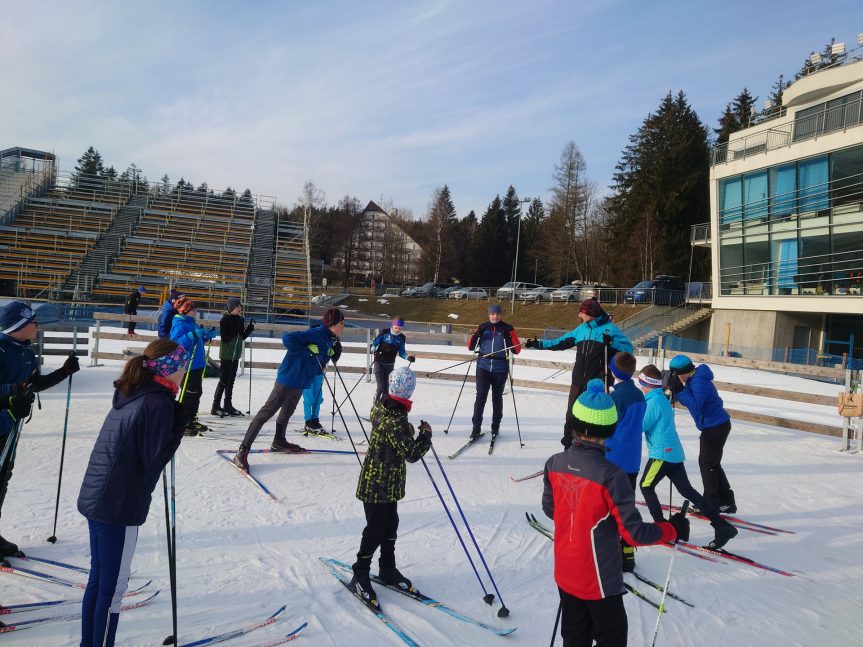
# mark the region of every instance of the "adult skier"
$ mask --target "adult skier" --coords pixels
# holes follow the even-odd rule
[[[232,403],[232,395],[240,357],[243,351],[243,342],[254,330],[254,321],[246,325],[242,313],[242,305],[240,299],[236,297],[232,297],[227,300],[227,309],[220,321],[220,345],[219,350],[220,366],[219,381],[217,385],[211,410],[211,415],[242,416],[242,412],[235,408]],[[221,403],[224,394],[224,404]]]

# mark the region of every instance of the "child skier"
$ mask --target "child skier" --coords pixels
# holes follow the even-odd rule
[[[82,604],[81,647],[114,646],[122,597],[126,589],[139,528],[146,520],[159,474],[174,454],[182,439],[187,420],[182,408],[174,399],[185,373],[186,351],[172,340],[158,339],[147,345],[142,356],[130,358],[116,382],[112,408],[103,424],[91,453],[77,502],[78,511],[88,520],[91,558],[89,576]]]
[[[321,324],[302,331],[288,332],[283,335],[282,342],[287,351],[277,373],[276,382],[267,400],[252,420],[234,458],[234,464],[242,470],[249,471],[248,452],[264,424],[278,412],[275,433],[271,447],[274,452],[300,453],[305,451],[301,446],[288,442],[285,436],[289,419],[294,412],[304,390],[310,386],[315,377],[324,372],[328,360],[336,361],[342,349],[339,338],[345,327],[343,312],[336,307],[325,311]]]
[[[700,443],[699,462],[704,491],[704,497],[723,513],[734,514],[737,510],[734,494],[721,464],[724,448],[731,429],[730,416],[724,408],[723,402],[713,382],[713,374],[709,366],[702,364],[696,368],[688,356],[678,355],[671,360],[669,367],[681,384],[671,390],[676,391],[676,399],[688,409],[700,433]]]
[[[526,347],[551,350],[565,350],[576,347],[576,356],[572,371],[572,379],[566,413],[564,432],[561,442],[566,448],[571,441],[572,436],[568,428],[572,421],[572,407],[576,399],[585,388],[588,381],[595,378],[605,379],[610,384],[607,372],[606,357],[610,360],[617,351],[633,352],[632,345],[623,333],[611,322],[611,318],[602,308],[596,299],[591,298],[580,302],[579,317],[582,322],[578,327],[554,340],[539,340],[535,338],[526,341]]]
[[[380,333],[371,343],[370,351],[374,356],[373,373],[376,380],[376,390],[374,402],[380,401],[387,395],[389,376],[395,365],[396,354],[410,363],[415,362],[415,356],[407,354],[405,346],[406,340],[405,336],[401,331],[404,326],[404,320],[398,317],[393,319],[389,328],[381,329]]]
[[[628,352],[619,352],[614,355],[609,367],[616,380],[611,396],[615,404],[618,416],[618,422],[614,434],[604,443],[608,451],[607,458],[627,474],[633,491],[635,490],[638,474],[641,464],[642,432],[643,420],[646,408],[645,396],[633,382],[632,377],[636,369],[636,358]],[[632,572],[635,567],[635,547],[621,539],[623,555],[623,572]]]
[[[175,303],[178,298],[185,296],[182,292],[176,289],[171,289],[167,298],[162,304],[157,324],[157,333],[159,338],[169,338],[173,320],[173,318],[177,313],[175,307]]]
[[[411,582],[400,573],[396,566],[395,549],[399,519],[397,510],[398,502],[405,496],[406,462],[414,463],[424,456],[431,446],[432,429],[427,422],[422,421],[417,436],[407,417],[413,403],[410,399],[416,386],[416,379],[409,367],[400,367],[389,375],[389,395],[373,405],[371,412],[372,432],[355,495],[363,504],[366,521],[356,562],[353,566],[352,590],[377,607],[377,598],[370,581],[371,562],[376,550],[380,547],[379,576],[385,583],[411,590]]]
[[[628,625],[622,596],[624,592],[620,544],[621,536],[631,545],[649,545],[689,538],[689,521],[679,513],[672,516],[669,522],[644,523],[635,506],[634,494],[626,474],[606,458],[604,443],[614,433],[618,418],[614,401],[604,392],[605,384],[594,378],[572,406],[574,438],[570,446],[546,461],[542,504],[545,514],[554,520],[554,575],[561,601],[561,633],[565,645],[601,645],[605,647],[621,647],[626,645]]]
[[[188,420],[187,435],[194,436],[209,431],[209,427],[199,422],[197,418],[199,405],[202,394],[203,382],[203,376],[206,365],[204,348],[206,343],[217,335],[214,327],[207,329],[198,326],[196,319],[197,312],[195,302],[185,296],[176,298],[175,305],[177,312],[173,319],[170,332],[170,339],[180,344],[192,358],[188,374],[184,384],[181,404]]]
[[[710,520],[714,530],[714,538],[707,547],[718,550],[738,534],[738,530],[721,517],[717,509],[690,485],[684,465],[685,455],[674,422],[674,412],[662,389],[662,375],[658,368],[651,364],[644,367],[638,377],[647,404],[643,426],[649,453],[649,457],[641,479],[640,488],[654,521],[662,521],[664,517],[659,499],[655,491],[657,484],[666,476],[670,479],[675,488],[684,498],[688,499]]]
[[[137,315],[137,309],[141,298],[146,292],[145,286],[140,286],[129,294],[124,305],[124,314]],[[127,326],[127,334],[135,335],[136,321],[130,320]]]
[[[213,404],[211,410],[211,415],[234,416],[243,416],[242,412],[236,409],[232,403],[232,394],[240,357],[243,351],[243,342],[254,330],[254,321],[244,326],[241,301],[236,297],[232,297],[227,300],[227,309],[220,322],[220,346],[219,350],[220,366],[219,381],[215,391]],[[222,397],[224,393],[224,405],[222,405]]]
[[[498,435],[503,413],[503,393],[509,372],[509,364],[510,350],[515,354],[521,353],[521,346],[514,327],[502,321],[502,307],[498,304],[493,304],[488,307],[488,322],[484,322],[477,327],[468,342],[468,348],[479,355],[476,364],[476,395],[473,414],[471,439],[479,438],[489,388],[492,392],[492,414],[491,433],[493,438]]]
[[[310,433],[320,435],[332,435],[332,429],[325,431],[319,420],[320,408],[324,401],[323,386],[325,378],[325,371],[321,370],[315,377],[309,386],[303,390],[304,430]],[[331,359],[334,365],[339,361],[342,350],[341,344],[339,343],[334,346],[334,354]]]

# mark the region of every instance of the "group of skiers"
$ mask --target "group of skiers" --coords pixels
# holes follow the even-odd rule
[[[546,462],[542,508],[555,522],[555,576],[561,600],[562,634],[566,645],[626,645],[626,616],[622,601],[624,571],[634,568],[634,547],[689,538],[688,521],[679,513],[666,520],[654,488],[665,476],[710,519],[716,532],[710,546],[720,548],[738,532],[718,514],[736,510],[735,499],[719,461],[731,426],[706,365],[695,367],[687,356],[674,357],[669,377],[650,364],[637,373],[631,345],[595,299],[579,304],[580,326],[554,340],[528,339],[526,348],[554,350],[576,349],[562,442],[565,449]],[[207,345],[217,330],[197,325],[195,302],[177,290],[163,304],[158,337],[126,364],[116,386],[112,406],[94,446],[79,495],[78,509],[89,521],[92,566],[84,600],[81,645],[113,645],[138,527],[144,522],[158,477],[185,435],[199,433],[204,426],[196,421]],[[395,547],[399,520],[396,506],[405,493],[405,463],[419,461],[431,447],[432,428],[423,420],[416,430],[408,420],[416,379],[405,346],[404,321],[398,317],[371,342],[377,388],[370,416],[372,429],[355,496],[363,503],[366,520],[350,586],[360,598],[377,605],[370,572],[372,559],[379,548],[379,581],[410,590],[411,582],[396,568]],[[287,425],[302,396],[313,401],[306,409],[306,422],[316,420],[326,365],[338,363],[345,322],[341,309],[331,308],[310,328],[282,335],[286,352],[267,400],[251,421],[233,463],[247,472],[250,447],[267,421],[277,415],[271,451],[297,453],[306,451],[286,438]],[[0,510],[14,459],[14,427],[29,414],[34,392],[53,386],[79,369],[74,357],[48,376],[40,377],[30,345],[36,334],[35,315],[25,303],[15,301],[0,310],[0,406],[6,409],[0,413]],[[509,374],[510,353],[518,354],[522,347],[514,328],[501,320],[501,306],[494,304],[468,341],[477,364],[471,438],[480,434],[488,391],[492,390],[492,436],[498,435],[503,414],[502,393]],[[231,398],[242,342],[254,329],[253,322],[245,326],[240,299],[231,298],[220,324],[220,376],[211,414],[238,415]],[[688,408],[701,432],[703,497],[689,484],[669,394]],[[649,454],[639,485],[655,523],[644,523],[635,507],[635,485],[641,466],[642,435]],[[19,548],[0,537],[0,553],[11,555]],[[394,369],[396,355],[409,363]]]

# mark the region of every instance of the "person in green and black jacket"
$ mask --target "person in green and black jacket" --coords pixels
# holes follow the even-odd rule
[[[243,341],[254,331],[254,321],[244,326],[245,322],[242,313],[242,306],[239,298],[232,297],[227,300],[227,309],[220,322],[220,371],[219,382],[216,388],[211,413],[212,415],[233,416],[243,416],[242,412],[236,409],[232,403],[232,393],[240,357],[243,352]],[[224,393],[224,405],[222,405],[222,397]]]
[[[366,520],[350,586],[356,593],[377,606],[376,595],[371,585],[369,574],[374,553],[380,546],[379,577],[387,584],[411,590],[411,582],[396,569],[395,546],[399,521],[396,504],[405,496],[406,462],[414,463],[424,456],[431,447],[432,430],[427,422],[421,421],[418,435],[407,419],[412,404],[411,399],[417,380],[409,367],[400,367],[389,375],[389,395],[373,405],[371,412],[372,431],[366,456],[361,470],[356,496],[363,503]]]

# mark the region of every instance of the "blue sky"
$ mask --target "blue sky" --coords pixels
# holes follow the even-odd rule
[[[388,202],[422,216],[436,187],[449,184],[459,216],[474,208],[480,215],[492,198],[514,184],[521,196],[547,197],[553,168],[566,141],[574,140],[585,155],[589,175],[604,193],[627,140],[668,91],[683,90],[703,121],[713,128],[724,106],[746,85],[762,102],[780,73],[792,77],[811,50],[820,50],[832,35],[852,48],[863,29],[863,2],[783,2],[503,1],[299,2],[23,2],[0,0],[0,40],[3,44],[3,99],[0,103],[0,147],[23,146],[56,151],[62,169],[71,170],[78,156],[91,144],[120,170],[134,161],[153,181],[166,172],[174,182],[181,176],[220,190],[227,185],[277,197],[288,207],[296,201],[306,180],[313,180],[332,204],[345,194]]]

